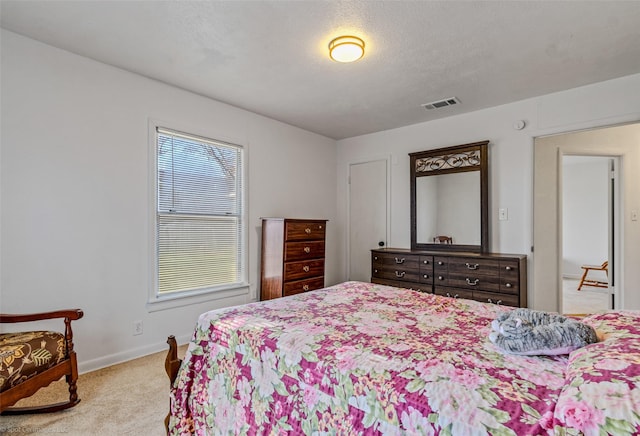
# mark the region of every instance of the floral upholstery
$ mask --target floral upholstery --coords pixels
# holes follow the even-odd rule
[[[0,334],[0,393],[19,384],[29,378],[56,365],[65,359],[65,339],[63,334],[49,331],[31,331],[27,332],[9,333]]]

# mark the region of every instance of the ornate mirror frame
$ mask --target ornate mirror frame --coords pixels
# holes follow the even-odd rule
[[[410,181],[411,221],[411,250],[489,252],[488,207],[488,141],[482,141],[473,143],[418,152],[410,153]],[[425,243],[417,241],[417,221],[416,182],[419,177],[465,172],[480,171],[480,187],[479,191],[480,199],[480,245],[470,245],[454,244],[447,244]]]

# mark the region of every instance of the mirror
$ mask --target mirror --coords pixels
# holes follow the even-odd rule
[[[487,146],[489,141],[474,143],[413,153],[409,153],[411,166],[411,248],[415,250],[438,250],[484,252],[488,251],[488,171]]]

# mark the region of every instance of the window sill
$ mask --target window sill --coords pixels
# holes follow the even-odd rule
[[[157,297],[147,302],[147,308],[148,312],[155,312],[190,305],[203,303],[209,301],[235,297],[243,295],[249,295],[249,284],[245,283],[228,287],[209,290],[189,291],[167,296]]]

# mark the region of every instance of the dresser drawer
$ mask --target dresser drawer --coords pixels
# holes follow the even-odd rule
[[[450,273],[446,282],[448,286],[456,287],[465,289],[474,290],[492,291],[499,292],[500,290],[500,280],[498,276],[484,275],[471,272],[469,274],[461,273]]]
[[[325,254],[325,244],[324,240],[319,241],[293,242],[285,242],[284,259],[285,262],[301,260],[319,258],[324,258]]]
[[[324,240],[325,236],[325,222],[285,222],[285,241],[315,240],[320,239]]]
[[[500,292],[515,294],[519,294],[520,290],[520,273],[519,266],[517,261],[500,261]]]
[[[495,293],[479,291],[473,291],[473,300],[489,303],[510,306],[519,307],[519,299],[517,295],[511,295]]]
[[[324,275],[324,259],[317,259],[313,260],[290,262],[284,264],[284,281],[286,282],[306,278],[310,278]]]
[[[402,265],[396,267],[393,265],[385,265],[379,266],[373,265],[372,270],[372,277],[381,278],[391,280],[403,281],[420,282],[420,273],[416,270],[410,270],[402,267]]]
[[[489,275],[499,277],[500,269],[500,265],[498,261],[494,261],[481,259],[467,258],[458,258],[454,259],[451,259],[448,264],[448,273],[467,274],[471,274],[475,276],[485,276]]]
[[[284,283],[284,290],[283,295],[286,296],[298,294],[304,292],[320,289],[324,287],[324,277],[318,277],[314,278],[290,282]]]
[[[372,255],[372,264],[381,267],[395,267],[417,271],[420,269],[420,256],[414,255],[405,255],[385,253],[386,254],[379,254],[377,253]]]
[[[464,290],[447,287],[434,286],[434,294],[454,298],[473,299],[473,292],[471,291]]]

